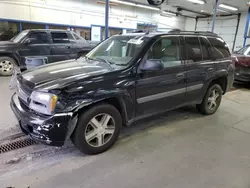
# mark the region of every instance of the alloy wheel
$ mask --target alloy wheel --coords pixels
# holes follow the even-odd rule
[[[85,132],[85,139],[88,144],[93,147],[100,147],[104,145],[109,142],[113,135],[115,131],[115,122],[112,116],[108,114],[104,113],[97,115],[91,119],[86,127]]]
[[[217,107],[218,103],[219,96],[220,96],[219,92],[215,89],[214,88],[211,92],[211,93],[208,98],[208,104],[207,102],[208,108],[209,110],[213,110]]]
[[[0,61],[0,72],[5,73],[5,74],[8,73],[12,73],[14,66],[12,62],[8,60],[4,60]]]

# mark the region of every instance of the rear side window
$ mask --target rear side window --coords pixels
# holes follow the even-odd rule
[[[202,61],[202,53],[201,46],[199,40],[199,38],[197,37],[185,37],[186,44],[186,48],[187,52],[188,63],[198,62]]]
[[[213,48],[212,49],[212,55],[213,59],[215,59],[216,60],[230,57],[230,53],[227,45],[221,38],[208,38],[209,41]]]
[[[56,43],[70,43],[68,36],[66,32],[65,33],[63,32],[51,32],[53,42]]]
[[[211,60],[212,58],[210,54],[212,54],[212,48],[210,44],[209,43],[206,38],[202,37],[199,38],[200,40],[202,53],[203,61]]]

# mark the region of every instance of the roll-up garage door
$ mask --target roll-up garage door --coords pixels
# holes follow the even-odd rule
[[[229,49],[232,50],[234,40],[237,26],[237,16],[231,16],[229,17],[222,17],[218,18],[217,16],[214,31],[216,33],[223,38],[228,45],[229,45]],[[199,20],[198,18],[197,29],[195,30],[200,31],[211,31],[212,25],[212,19],[206,19],[200,18]]]

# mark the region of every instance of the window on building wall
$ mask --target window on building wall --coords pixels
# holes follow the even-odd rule
[[[18,22],[1,21],[0,21],[0,41],[5,41],[9,40],[19,33],[20,31],[20,23]]]
[[[73,28],[73,31],[77,34],[81,36],[83,38],[87,40],[90,40],[91,38],[91,29],[89,28]]]
[[[110,28],[109,31],[108,35],[109,37],[115,35],[122,33],[122,29],[114,28]],[[102,28],[102,40],[105,40],[105,28]]]
[[[51,32],[52,39],[54,43],[70,43],[70,41],[66,32]]]
[[[53,25],[49,25],[49,29],[53,29],[64,30],[70,30],[70,28],[69,27],[61,26]]]
[[[46,25],[45,24],[41,24],[27,23],[22,23],[22,28],[23,30],[30,29],[45,29]]]

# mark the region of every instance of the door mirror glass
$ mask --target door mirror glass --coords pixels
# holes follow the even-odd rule
[[[28,45],[29,44],[35,43],[36,42],[36,38],[27,38],[24,43]]]
[[[163,69],[164,69],[164,65],[163,65],[162,61],[158,60],[150,59],[146,61],[144,65],[141,69],[141,71],[145,72],[150,71],[159,71]]]

